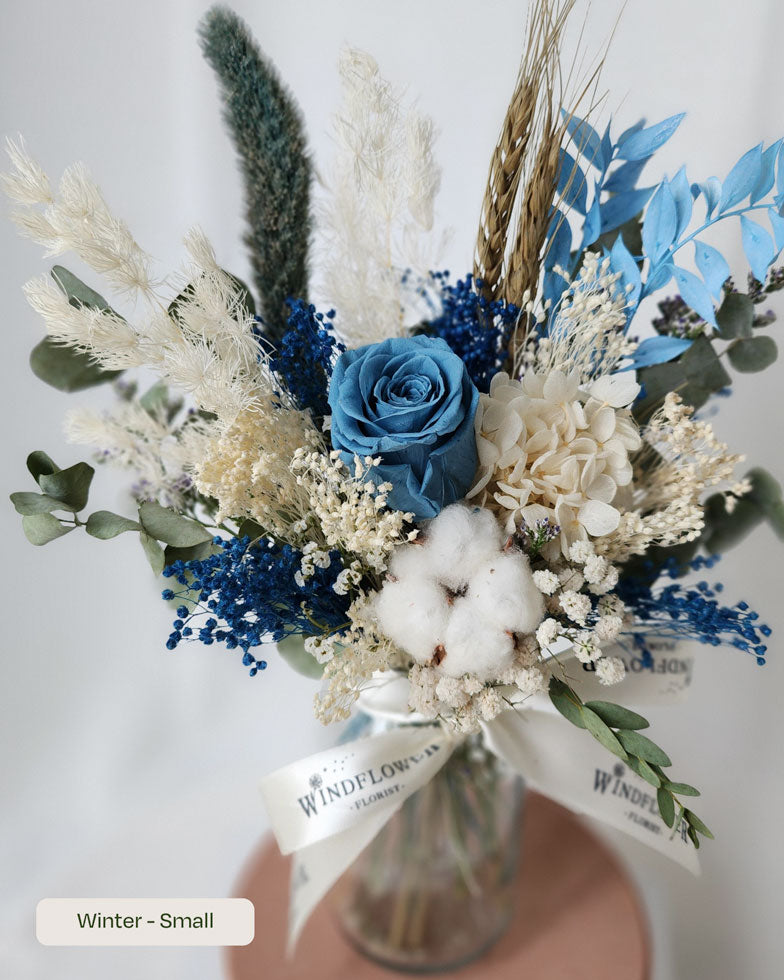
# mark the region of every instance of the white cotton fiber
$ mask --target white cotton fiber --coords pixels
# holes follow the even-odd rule
[[[500,551],[503,544],[503,533],[492,513],[488,510],[456,504],[444,509],[427,527],[422,558],[426,561],[434,575],[449,588],[455,591],[461,590],[477,569],[489,558]]]
[[[514,661],[514,642],[512,637],[497,626],[478,616],[472,603],[466,599],[457,599],[453,604],[446,631],[444,646],[447,653],[439,666],[440,671],[448,676],[459,677],[467,673],[477,675],[480,680],[494,680]]]
[[[380,630],[419,664],[429,665],[448,678],[462,679],[468,673],[483,682],[498,680],[515,662],[519,666],[527,634],[534,633],[545,615],[545,600],[535,584],[527,557],[516,549],[503,550],[507,538],[491,512],[457,503],[444,509],[429,525],[419,543],[401,545],[390,559],[388,579],[374,600]]]
[[[388,576],[397,579],[403,579],[423,577],[430,577],[430,572],[424,551],[424,546],[416,543],[399,546],[393,553],[388,566]]]
[[[472,577],[466,597],[478,614],[501,629],[521,633],[533,632],[544,617],[544,598],[534,582],[527,558],[520,552],[499,553],[479,567]]]
[[[376,617],[383,633],[417,662],[423,664],[430,662],[437,646],[444,643],[447,622],[450,611],[445,590],[432,580],[421,575],[404,577],[397,581],[387,581],[375,600]]]

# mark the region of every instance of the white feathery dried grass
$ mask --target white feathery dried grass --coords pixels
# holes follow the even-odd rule
[[[53,204],[53,198],[49,179],[44,170],[28,153],[23,140],[21,138],[16,142],[6,139],[7,150],[14,172],[0,175],[0,184],[10,200],[17,204],[28,206]]]
[[[189,474],[193,473],[208,443],[211,427],[209,423],[191,418],[184,424],[171,424],[163,412],[152,414],[135,401],[122,401],[106,412],[100,412],[84,407],[73,409],[66,416],[64,427],[68,441],[95,447],[106,462],[124,469],[132,469],[138,476],[137,490],[147,499],[156,499],[168,506],[180,506],[183,492],[190,486]]]
[[[171,287],[164,296],[161,283],[152,281],[149,258],[139,247],[124,222],[110,212],[100,191],[82,165],[71,166],[64,174],[54,198],[44,169],[30,157],[22,143],[9,143],[8,150],[14,170],[3,177],[3,185],[10,198],[22,206],[14,217],[23,232],[45,246],[49,255],[73,251],[118,291],[145,300],[136,323],[113,312],[72,305],[57,284],[44,277],[27,282],[25,292],[30,305],[42,316],[52,339],[86,353],[108,370],[150,366],[163,380],[192,395],[199,408],[215,413],[225,426],[254,403],[259,390],[270,391],[272,384],[254,332],[255,321],[247,311],[236,283],[218,266],[212,247],[200,229],[192,229],[184,239],[190,263],[170,280],[179,294],[176,310],[170,313]]]
[[[252,403],[260,386],[270,382],[258,361],[259,348],[250,331],[254,321],[240,309],[234,296],[226,287],[230,281],[208,272],[195,280],[193,293],[178,305],[177,321],[161,306],[135,326],[116,314],[71,305],[56,284],[45,277],[32,280],[23,287],[29,303],[43,318],[49,335],[58,342],[89,354],[96,362],[108,369],[124,369],[146,366],[152,368],[163,380],[192,395],[198,407],[214,413],[227,424]]]
[[[91,354],[101,365],[109,369],[122,369],[141,366],[147,360],[141,348],[139,335],[126,321],[114,313],[102,311],[85,306],[70,305],[68,298],[50,277],[40,277],[31,280],[24,285],[23,289],[29,304],[43,319],[50,337],[63,345],[73,347]]]
[[[117,288],[135,294],[149,295],[153,288],[150,272],[150,258],[135,241],[124,221],[112,214],[100,191],[83,164],[77,163],[67,168],[62,177],[56,195],[52,193],[49,180],[43,169],[27,152],[22,142],[17,143],[7,140],[8,152],[14,171],[3,176],[3,186],[7,194],[19,207],[11,216],[24,235],[45,246],[49,255],[58,255],[72,250],[94,270],[105,276]]]
[[[409,294],[401,278],[408,269],[424,279],[437,264],[437,245],[430,234],[433,224],[434,200],[440,184],[440,170],[433,160],[434,127],[431,121],[412,108],[402,106],[402,95],[381,77],[376,61],[365,53],[351,48],[342,55],[339,67],[343,85],[343,104],[334,122],[336,159],[321,209],[324,263],[323,289],[327,298],[339,311],[337,327],[350,347],[403,334],[408,323]]]

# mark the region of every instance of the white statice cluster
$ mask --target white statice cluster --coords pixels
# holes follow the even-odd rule
[[[411,522],[414,515],[387,509],[387,496],[392,488],[390,484],[375,485],[366,478],[368,470],[381,461],[369,457],[363,460],[355,456],[353,471],[341,458],[339,452],[326,453],[301,447],[292,452],[290,468],[297,485],[306,496],[312,521],[319,529],[326,546],[359,557],[366,567],[377,573],[385,572],[389,555],[400,542],[414,540],[418,532],[405,530],[406,524]],[[358,570],[349,566],[347,575],[340,579],[339,589],[356,578]]]
[[[616,642],[628,620],[628,614],[621,600],[611,592],[618,583],[618,570],[604,556],[596,554],[593,542],[580,540],[570,547],[568,558],[560,557],[550,564],[549,568],[534,572],[534,580],[545,597],[547,614],[536,631],[535,637],[541,657],[547,658],[557,641],[565,639],[571,643],[573,654],[580,663],[594,665],[600,684],[617,684],[626,674],[621,658],[606,655],[604,648]]]
[[[343,91],[342,107],[334,121],[335,162],[326,180],[330,193],[322,203],[320,229],[323,235],[323,287],[326,298],[340,310],[340,333],[350,348],[404,334],[406,326],[417,322],[416,307],[406,320],[406,311],[414,295],[407,289],[405,271],[426,280],[429,270],[438,268],[439,245],[431,239],[435,200],[442,174],[433,157],[434,127],[430,119],[402,103],[402,96],[381,75],[374,59],[364,52],[348,48],[341,57],[339,68]]]
[[[652,545],[671,546],[694,540],[699,537],[704,525],[702,501],[708,488],[730,483],[726,499],[734,501],[748,491],[748,483],[734,481],[735,468],[743,460],[743,456],[730,453],[726,444],[718,440],[709,422],[694,418],[694,409],[684,403],[676,393],[670,392],[644,428],[642,449],[634,458],[634,479],[625,489],[624,512],[618,525],[609,536],[597,543],[599,549],[614,561],[622,561],[633,555],[641,555]]]
[[[493,511],[510,534],[524,524],[531,527],[544,520],[560,527],[560,536],[547,550],[552,555],[559,549],[566,556],[572,543],[609,534],[619,526],[621,514],[615,503],[618,490],[632,481],[630,455],[641,446],[640,434],[629,409],[639,390],[632,374],[606,375],[581,385],[579,373],[553,370],[546,374],[526,373],[521,382],[501,372],[493,378],[489,393],[481,395],[475,421],[479,462],[476,481],[468,496]]]

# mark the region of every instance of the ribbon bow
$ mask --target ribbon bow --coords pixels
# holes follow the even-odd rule
[[[261,789],[274,833],[283,854],[294,853],[290,894],[288,948],[291,953],[310,914],[324,895],[411,795],[434,777],[463,738],[407,710],[408,682],[404,676],[380,674],[362,694],[359,705],[365,714],[394,723],[399,727],[335,746],[280,769],[263,778]],[[585,733],[567,724],[544,695],[535,695],[482,724],[485,746],[526,780],[527,785],[572,810],[593,817],[644,842],[694,873],[700,872],[696,853],[684,833],[670,831],[659,816],[655,790]],[[649,704],[671,701],[683,694],[691,678],[692,658],[674,656],[671,649],[657,650],[643,668],[634,666],[643,661],[627,660],[626,699]],[[580,695],[600,687],[591,673],[586,671]]]

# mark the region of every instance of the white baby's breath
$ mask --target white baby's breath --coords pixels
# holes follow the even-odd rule
[[[694,410],[671,391],[643,429],[644,445],[634,459],[634,478],[626,490],[619,524],[608,537],[597,543],[597,549],[616,562],[644,552],[653,545],[670,546],[695,540],[704,527],[703,497],[708,488],[732,482],[735,469],[744,457],[729,453],[727,445],[718,440],[709,422],[694,418]]]

